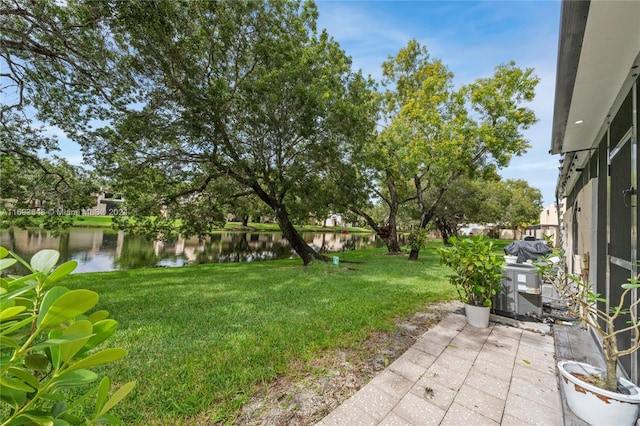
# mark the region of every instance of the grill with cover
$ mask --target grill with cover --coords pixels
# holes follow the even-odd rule
[[[523,263],[529,260],[535,260],[544,255],[551,253],[552,249],[548,245],[541,241],[515,241],[504,247],[505,254],[510,255],[517,256],[517,263]]]

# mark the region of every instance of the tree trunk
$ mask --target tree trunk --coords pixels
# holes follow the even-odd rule
[[[303,262],[304,266],[309,265],[315,259],[329,262],[329,258],[318,253],[309,246],[295,229],[291,221],[284,205],[274,197],[266,193],[257,183],[252,187],[260,199],[270,206],[275,211],[276,219],[280,229],[294,251],[299,255]]]
[[[617,392],[617,363],[618,359],[617,350],[617,339],[615,334],[610,331],[615,330],[613,320],[608,320],[606,329],[610,337],[603,339],[603,349],[605,356],[606,367],[605,372],[605,389],[613,392]]]
[[[426,228],[427,224],[431,221],[435,214],[436,209],[444,196],[450,185],[458,179],[462,173],[459,171],[454,171],[449,178],[446,184],[439,189],[435,198],[428,209],[424,201],[423,194],[422,181],[421,177],[417,176],[414,178],[414,182],[416,189],[416,193],[418,205],[421,212],[421,217],[419,227],[420,230]],[[412,247],[409,257],[409,260],[417,260],[420,249],[419,247]]]
[[[398,196],[398,192],[393,179],[387,179],[387,186],[389,193],[389,199],[388,203],[389,207],[389,216],[388,225],[390,228],[389,238],[387,240],[387,244],[388,252],[395,254],[400,252],[400,249],[398,241],[397,228],[397,215],[400,203]]]
[[[441,234],[444,246],[449,246],[450,229],[445,220],[437,219],[436,220],[436,224]]]
[[[432,218],[434,214],[432,211],[425,211],[422,209],[421,217],[418,229],[419,231],[426,228],[427,225]],[[412,246],[409,256],[409,261],[413,261],[417,260],[420,252],[420,247]],[[420,195],[419,200],[419,205],[423,205],[421,201],[422,197]]]
[[[276,219],[284,237],[286,238],[293,249],[299,255],[303,262],[304,266],[309,265],[314,259],[328,261],[328,257],[321,255],[311,248],[304,240],[294,227],[289,218],[288,214],[283,206],[279,206],[276,210]]]
[[[397,228],[396,215],[389,215],[389,221],[388,225],[390,229],[390,234],[387,240],[387,245],[388,253],[395,254],[401,252],[398,240]]]
[[[244,227],[248,227],[249,219],[250,217],[247,215],[242,217],[242,226]]]
[[[399,244],[397,238],[397,229],[395,217],[394,216],[392,221],[390,214],[390,222],[383,226],[379,226],[374,219],[365,212],[356,208],[353,212],[364,218],[369,226],[375,231],[377,235],[385,241],[389,253],[396,253],[400,252]]]
[[[401,252],[398,240],[397,225],[397,215],[400,205],[400,201],[398,197],[398,193],[393,180],[390,177],[386,182],[389,193],[389,197],[382,197],[389,207],[389,215],[387,223],[383,226],[379,226],[372,217],[371,217],[362,210],[352,210],[357,214],[364,218],[371,227],[376,231],[377,235],[385,241],[389,253],[395,254]]]

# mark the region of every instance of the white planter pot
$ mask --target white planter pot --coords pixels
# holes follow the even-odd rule
[[[588,375],[594,373],[603,375],[603,370],[584,363],[573,361],[559,361],[558,367],[561,377],[562,388],[568,405],[575,415],[593,426],[608,425],[635,425],[640,411],[640,388],[624,378],[619,378],[619,383],[629,390],[629,395],[608,391],[594,386],[581,380],[570,373],[575,372]]]
[[[465,311],[467,322],[471,325],[475,327],[485,328],[489,326],[490,311],[489,307],[471,305],[469,304],[465,304]]]

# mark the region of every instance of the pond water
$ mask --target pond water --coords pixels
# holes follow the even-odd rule
[[[37,229],[20,230],[16,229],[0,231],[0,245],[16,253],[28,261],[35,252],[44,249],[55,249],[61,253],[61,262],[75,260],[79,263],[75,272],[95,272],[121,270],[148,267],[173,267],[194,264],[229,262],[247,262],[274,259],[291,258],[297,256],[280,232],[254,233],[232,232],[216,234],[201,242],[196,237],[188,239],[180,238],[170,242],[151,241],[141,236],[134,236],[108,229],[92,228],[74,228],[57,235],[49,231]],[[332,253],[383,245],[382,241],[373,234],[302,233],[304,240],[317,250],[324,253]]]

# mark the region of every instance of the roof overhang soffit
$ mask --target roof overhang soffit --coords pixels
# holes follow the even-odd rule
[[[622,100],[620,94],[626,94],[634,80],[632,67],[637,66],[640,49],[640,1],[564,1],[563,5],[556,85],[551,153],[556,154],[583,150],[595,147],[600,138],[599,134],[607,123],[607,117],[617,109]]]

